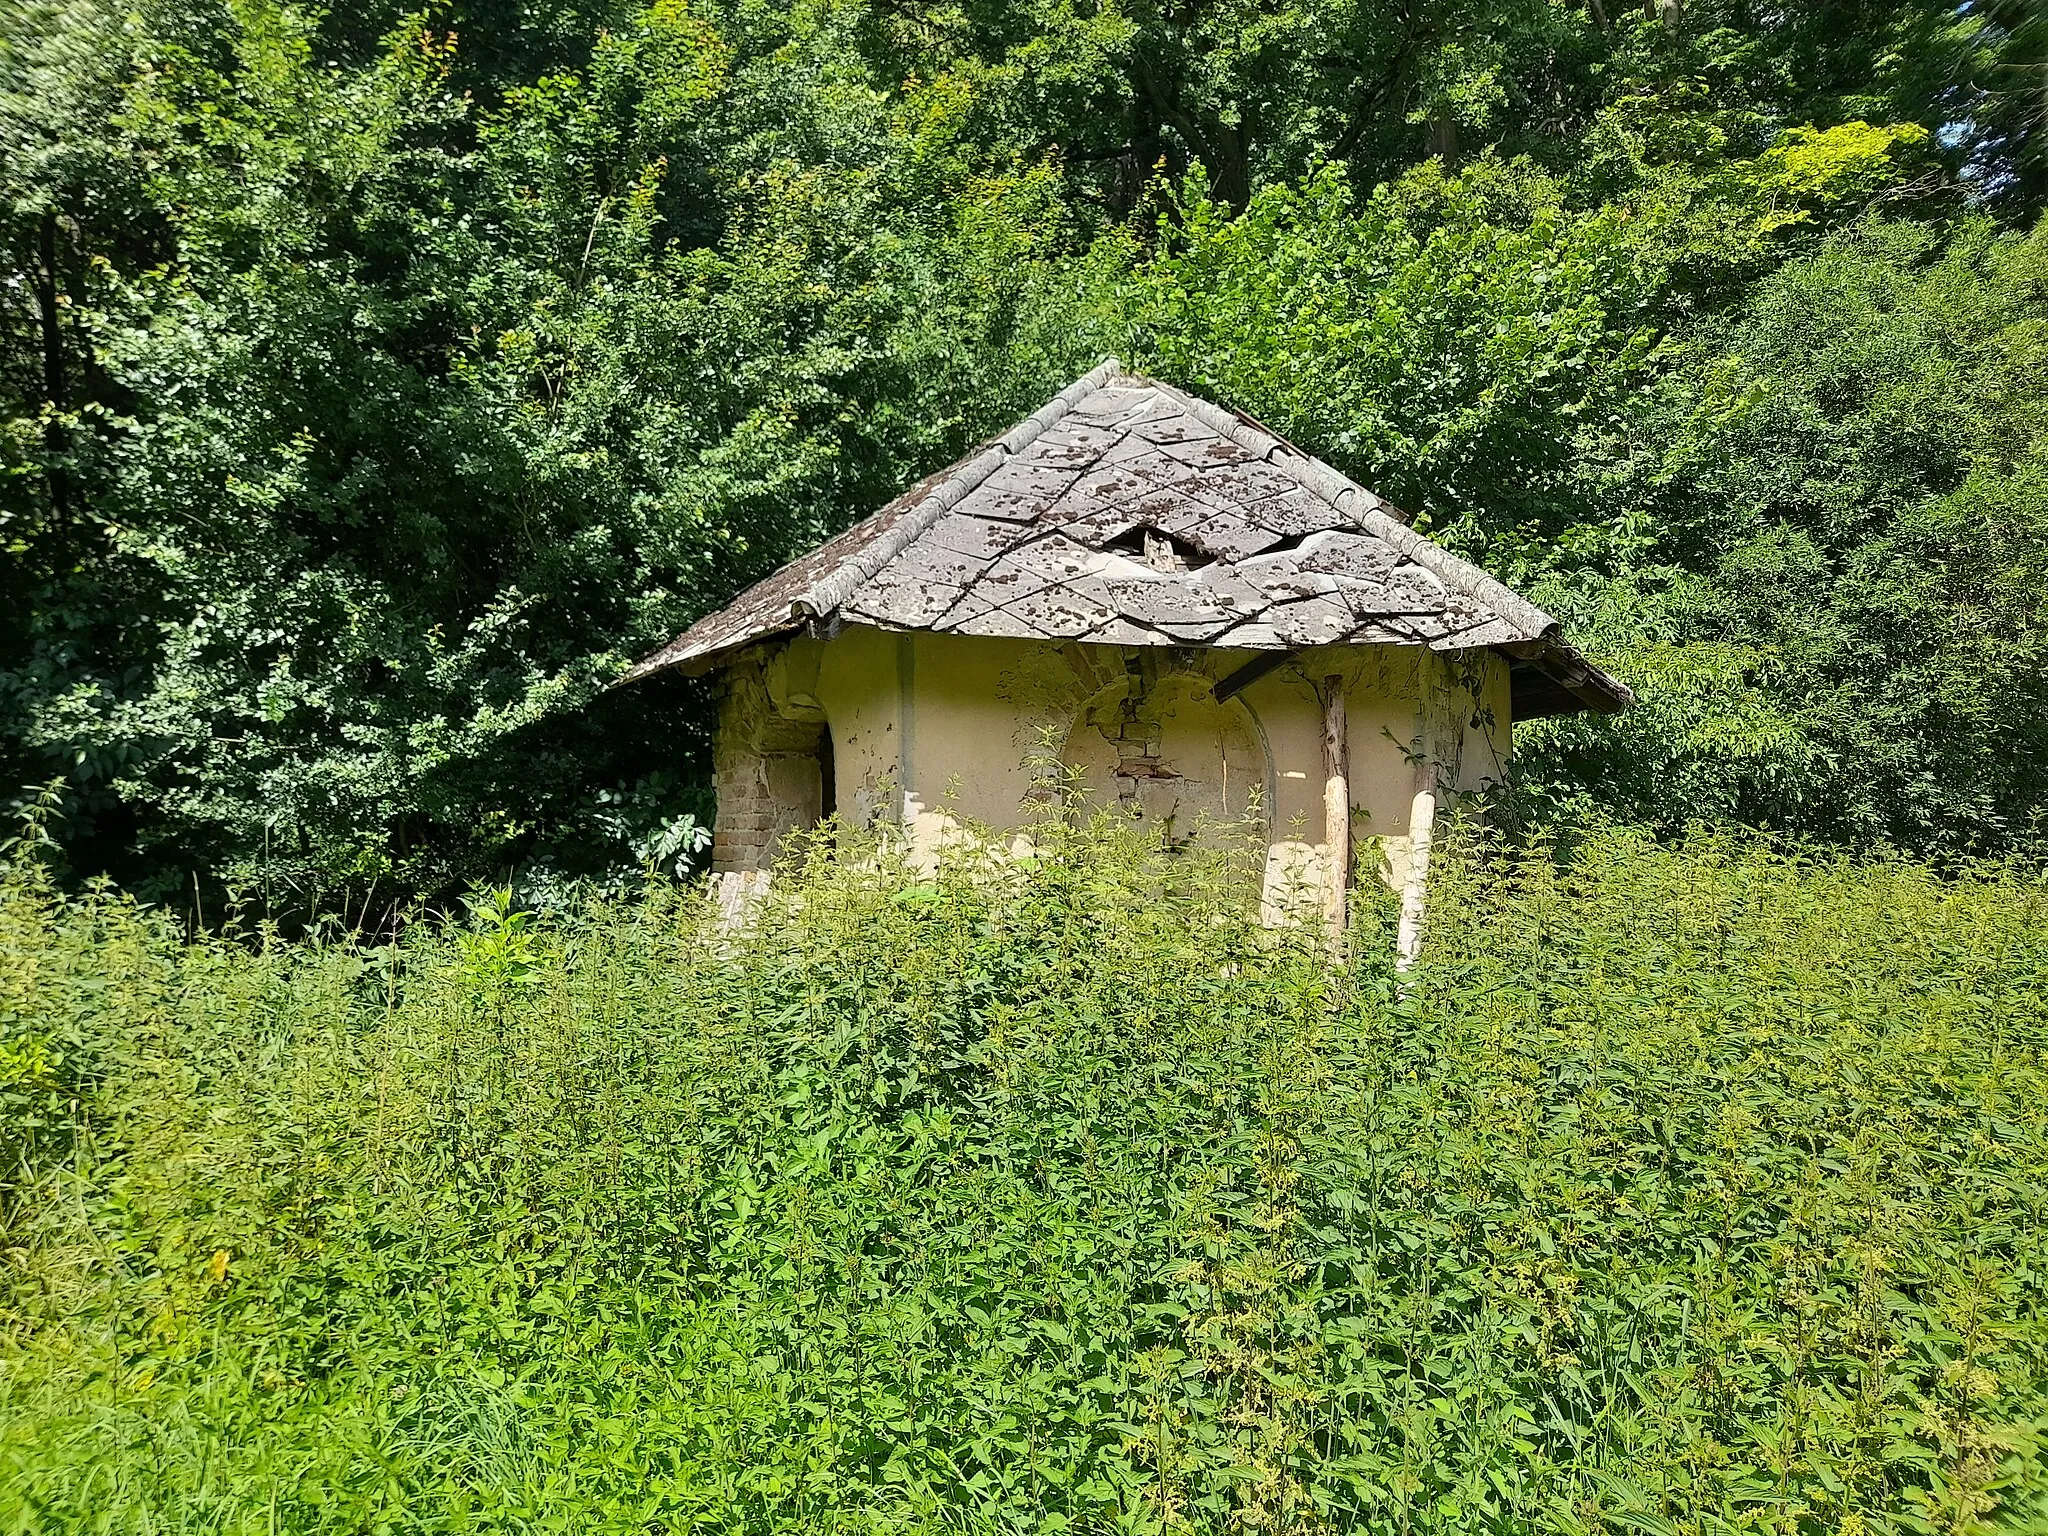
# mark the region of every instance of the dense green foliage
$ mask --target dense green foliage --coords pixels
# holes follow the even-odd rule
[[[1944,883],[1905,863],[1817,862],[1699,834],[1662,848],[1631,831],[1593,833],[1563,858],[1467,848],[1447,861],[1424,966],[1403,994],[1372,958],[1333,975],[1310,944],[1256,926],[1230,855],[1162,859],[1124,833],[1047,831],[1039,860],[901,879],[883,855],[794,873],[748,931],[722,932],[670,889],[542,924],[491,898],[385,945],[241,935],[182,946],[150,914],[105,893],[67,900],[21,864],[0,892],[0,1093],[10,1134],[0,1372],[0,1530],[1960,1531],[2037,1529],[2048,1516],[2048,891],[1993,867]]]
[[[226,882],[283,909],[453,889],[478,876],[603,873],[680,844],[704,809],[701,697],[678,685],[603,693],[623,662],[1036,402],[1109,350],[1265,417],[1556,605],[1647,700],[1623,723],[1558,728],[1526,762],[1538,797],[1586,795],[1653,822],[1734,817],[1943,851],[2010,846],[2039,790],[2040,365],[2042,141],[2029,79],[2048,40],[2029,6],[1890,0],[1771,9],[1719,0],[1409,6],[1291,0],[1258,11],[1079,4],[758,6],[730,0],[460,0],[319,10],[292,0],[0,1],[0,781],[68,780],[63,837],[74,868],[218,910]]]
[[[1048,215],[1030,175],[965,189],[953,224],[954,166],[893,133],[887,109],[749,60],[685,7],[668,3],[595,40],[581,74],[535,78],[488,109],[465,91],[453,32],[408,24],[357,68],[332,68],[314,19],[263,5],[141,29],[129,15],[71,7],[17,41],[17,67],[99,71],[106,114],[89,166],[8,153],[25,238],[55,229],[64,284],[58,379],[23,392],[13,452],[7,695],[13,740],[90,792],[75,824],[115,851],[133,840],[172,883],[234,862],[272,883],[384,880],[428,888],[526,838],[537,815],[583,813],[570,840],[590,838],[590,777],[605,748],[680,780],[692,749],[688,709],[633,703],[601,717],[597,752],[584,708],[620,661],[956,448],[973,344],[1005,301],[1011,246]],[[0,148],[35,147],[54,92],[31,68]],[[72,191],[107,204],[100,219],[73,223]]]
[[[2042,383],[2048,372],[2048,227],[2025,240],[1999,237],[1987,223],[1963,220],[1945,241],[1916,225],[1884,224],[1842,235],[1763,281],[1741,311],[1698,329],[1611,461],[1624,525],[1642,541],[1611,581],[1542,594],[1581,617],[1643,687],[1644,708],[1603,731],[1572,721],[1549,738],[1550,773],[1647,817],[1699,814],[1792,826],[1850,840],[1944,849],[2037,841],[2047,773],[2048,674],[2048,427]]]

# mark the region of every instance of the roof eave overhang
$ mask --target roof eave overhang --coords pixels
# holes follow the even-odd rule
[[[1502,644],[1491,648],[1509,658],[1519,701],[1512,711],[1516,721],[1583,713],[1615,714],[1635,702],[1633,691],[1554,633],[1533,641]],[[837,628],[837,615],[815,615],[798,609],[781,625],[763,628],[731,643],[695,650],[666,646],[639,661],[612,685],[622,686],[661,671],[674,671],[691,678],[709,675],[748,649],[803,631],[823,635]],[[1253,661],[1246,670],[1254,676],[1283,663],[1295,652],[1292,648],[1276,648],[1269,660]],[[1520,681],[1525,678],[1542,682],[1533,687]]]
[[[1503,644],[1494,648],[1511,659],[1511,681],[1522,701],[1513,705],[1513,718],[1518,721],[1590,712],[1606,715],[1616,714],[1636,701],[1632,689],[1595,664],[1553,631],[1529,642]]]
[[[659,673],[672,671],[687,677],[702,677],[714,672],[745,650],[806,628],[809,621],[802,614],[793,614],[786,623],[761,627],[730,643],[694,648],[674,641],[641,658],[608,686],[617,688]],[[689,641],[687,631],[680,641]]]

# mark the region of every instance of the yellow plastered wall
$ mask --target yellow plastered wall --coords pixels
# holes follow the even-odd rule
[[[1061,760],[1088,773],[1090,789],[1148,810],[1181,795],[1183,814],[1263,810],[1270,847],[1265,894],[1275,916],[1312,893],[1330,876],[1323,820],[1322,714],[1315,683],[1336,676],[1345,686],[1356,871],[1398,886],[1404,875],[1419,763],[1437,763],[1438,783],[1469,795],[1503,779],[1509,754],[1508,666],[1492,652],[1443,657],[1415,647],[1349,646],[1306,651],[1216,707],[1209,686],[1255,657],[1253,652],[1081,645],[848,627],[829,641],[799,639],[773,650],[761,664],[774,709],[795,714],[821,713],[831,737],[838,810],[851,822],[895,821],[907,828],[914,848],[929,854],[969,822],[1005,831],[1032,821]],[[1213,736],[1223,779],[1197,808],[1188,783],[1174,783]]]

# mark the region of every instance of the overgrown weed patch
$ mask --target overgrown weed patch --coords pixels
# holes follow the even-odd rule
[[[746,931],[717,930],[699,899],[666,887],[544,923],[491,900],[384,945],[240,935],[185,946],[112,892],[66,901],[22,863],[0,893],[0,1100],[7,1113],[5,1340],[0,1346],[0,1526],[14,1530],[1129,1531],[1962,1531],[2048,1524],[2043,1206],[2048,1160],[2048,908],[2037,880],[1990,868],[1944,879],[1905,863],[1820,862],[1702,833],[1675,847],[1595,829],[1565,859],[1464,841],[1444,857],[1425,965],[1403,986],[1374,958],[1332,978],[1312,937],[1260,930],[1235,854],[1165,853],[1102,826],[1049,840],[1026,865],[953,864],[915,880],[877,852],[793,869]],[[1385,951],[1371,909],[1358,948]]]

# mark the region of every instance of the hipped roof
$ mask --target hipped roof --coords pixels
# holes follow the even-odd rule
[[[1413,530],[1398,509],[1251,420],[1152,379],[1127,373],[1110,358],[995,441],[914,487],[873,515],[745,592],[636,664],[623,681],[672,667],[705,673],[752,643],[806,626],[858,622],[884,628],[1126,645],[1205,646],[1280,652],[1334,644],[1414,644],[1442,652],[1497,647],[1515,662],[1517,716],[1622,708],[1633,695],[1561,640],[1557,621],[1492,577]]]

